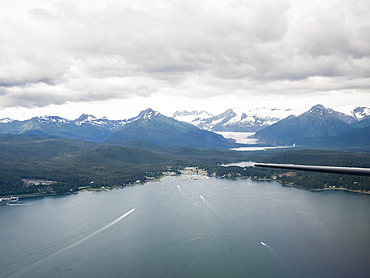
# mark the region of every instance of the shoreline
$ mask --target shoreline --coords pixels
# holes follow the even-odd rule
[[[366,194],[370,195],[370,191],[366,191],[354,190],[343,188],[325,188],[321,189],[315,189],[309,190],[313,192],[330,191],[344,191],[353,193]]]
[[[278,182],[283,186],[290,187],[307,190],[313,192],[331,191],[343,191],[352,193],[365,194],[370,195],[370,191],[364,191],[347,189],[342,187],[340,188],[320,188],[314,189],[302,187],[296,185],[286,184],[282,184],[281,182],[277,181]]]
[[[152,182],[158,182],[168,175],[164,175],[158,178],[139,183],[128,184],[120,186],[116,186],[101,188],[84,188],[80,190],[69,192],[54,194],[24,194],[16,195],[21,199],[35,198],[40,197],[40,198],[47,197],[54,197],[82,193],[89,193],[105,191],[110,191],[116,189],[123,188],[140,184],[146,184]],[[206,175],[210,178],[213,177],[217,178],[236,179],[250,179],[253,181],[271,181],[278,182],[281,186],[290,187],[300,189],[307,190],[311,192],[336,191],[341,191],[353,193],[370,195],[370,191],[366,191],[354,190],[343,188],[323,188],[313,189],[302,187],[292,184],[282,184],[279,180],[269,179],[263,178],[265,179],[252,179],[252,177],[235,177],[231,178],[225,177],[221,177]],[[181,176],[185,174],[181,174]]]
[[[8,196],[16,196],[20,198],[20,199],[35,198],[51,197],[55,197],[59,196],[76,194],[81,193],[89,193],[106,191],[110,191],[116,189],[128,187],[142,184],[146,184],[152,182],[160,182],[163,177],[167,177],[163,174],[161,177],[153,179],[147,180],[144,182],[136,183],[132,183],[124,185],[107,187],[101,188],[95,188],[91,187],[87,188],[82,188],[76,191],[62,193],[42,194],[38,194],[32,193],[28,194],[10,195]],[[0,196],[1,198],[4,197],[8,197],[4,195],[5,196]]]
[[[343,191],[352,193],[365,194],[370,195],[370,191],[364,191],[347,189],[342,187],[340,188],[325,188],[319,189],[321,188],[316,189],[312,189],[298,186],[293,184],[284,184],[282,183],[278,180],[264,178],[262,179],[253,179],[250,177],[235,177],[231,178],[227,177],[215,177],[217,178],[236,179],[251,179],[254,181],[273,181],[278,183],[282,186],[291,187],[299,189],[307,190],[313,192],[332,191]]]

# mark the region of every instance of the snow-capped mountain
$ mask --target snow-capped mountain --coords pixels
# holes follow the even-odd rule
[[[136,140],[143,140],[151,142],[161,146],[174,147],[183,147],[188,146],[202,148],[229,148],[238,145],[232,140],[226,139],[220,135],[206,130],[202,130],[191,124],[182,121],[178,121],[174,118],[165,116],[158,112],[151,109],[147,109],[141,112],[140,112],[138,116],[127,120],[127,124],[107,137],[103,142],[110,143],[126,142]]]
[[[356,107],[351,113],[352,116],[358,120],[361,120],[370,119],[370,108],[364,107]]]
[[[347,115],[347,114],[336,111],[330,108],[328,108],[320,104],[313,106],[310,110],[304,113],[305,114],[309,113],[316,114],[320,114],[321,116],[325,115],[331,117],[341,120],[348,124],[350,124],[357,121],[358,119],[355,117],[351,115]]]
[[[353,146],[366,144],[365,138],[369,132],[370,121],[366,119],[360,121],[356,118],[350,115],[335,111],[331,108],[327,108],[322,105],[314,105],[311,109],[304,113],[297,116],[290,116],[255,133],[255,138],[259,139],[259,143],[264,143],[276,145],[291,145],[295,144],[308,145],[322,145],[326,144],[339,145],[348,145]],[[351,131],[358,136],[351,136]],[[360,110],[365,112],[365,109]]]
[[[190,123],[197,126],[198,123],[203,120],[206,119],[213,117],[214,115],[207,113],[209,112],[203,111],[189,111],[184,110],[180,111],[176,111],[173,116],[176,120],[185,122]]]
[[[127,120],[110,120],[105,117],[101,118],[96,118],[95,116],[86,114],[83,114],[78,118],[71,122],[78,126],[85,125],[89,125],[94,126],[98,128],[108,128],[112,130],[123,126],[127,124]]]
[[[8,118],[2,118],[4,119],[0,119],[0,123],[9,123],[13,121],[12,119]]]
[[[6,119],[0,121],[0,133],[46,136],[55,136],[99,142],[118,143],[135,140],[145,140],[159,145],[175,147],[183,147],[188,146],[204,148],[229,148],[237,146],[233,140],[226,139],[222,136],[209,131],[199,129],[195,126],[185,122],[175,120],[174,118],[167,117],[158,112],[151,109],[147,109],[142,111],[135,117],[125,120],[110,120],[106,118],[97,118],[92,115],[83,114],[78,118],[74,120],[68,120],[60,117],[54,116],[34,117],[28,120],[21,121]]]
[[[41,124],[45,124],[43,125],[50,124],[55,124],[59,126],[66,124],[69,124],[70,122],[69,120],[56,116],[44,116],[40,117],[35,117],[35,119]]]
[[[185,111],[177,112],[172,116],[178,120],[190,123],[202,129],[219,132],[223,131],[246,132],[254,132],[279,121],[280,120],[295,113],[290,109],[272,109],[263,107],[252,110],[243,109],[237,108],[229,109],[218,115],[214,116],[204,111],[200,112],[196,111],[189,112]]]
[[[218,115],[213,115],[204,111],[186,111],[176,112],[173,117],[166,117],[158,112],[148,109],[140,112],[138,116],[125,120],[110,120],[106,118],[98,118],[92,115],[83,114],[78,118],[74,120],[70,120],[55,116],[34,117],[25,121],[13,120],[8,118],[0,119],[0,133],[22,134],[48,136],[58,136],[72,138],[77,138],[94,141],[103,141],[114,133],[126,128],[126,132],[134,130],[125,127],[134,123],[141,126],[146,125],[152,129],[165,130],[159,127],[165,122],[167,127],[171,126],[175,129],[179,128],[183,129],[185,124],[195,126],[204,130],[216,132],[256,132],[276,124],[282,120],[297,117],[293,111],[289,109],[284,110],[280,109],[260,108],[254,110],[240,109],[229,109]],[[331,122],[334,119],[340,120],[345,126],[349,125],[354,128],[362,128],[370,126],[370,109],[365,107],[358,107],[349,114],[341,113],[321,105],[316,105],[308,111],[302,114],[299,120],[307,118],[312,119],[330,119]],[[321,122],[307,122],[301,127],[307,131],[309,126],[313,127],[308,131],[317,136],[325,131],[319,130]],[[330,128],[329,136],[336,125],[334,121],[333,124],[324,124]],[[165,132],[162,136],[166,136]]]
[[[79,138],[89,140],[98,141],[103,139],[113,131],[120,128],[126,124],[126,120],[111,120],[104,118],[99,119],[92,115],[82,114],[80,117],[74,120],[70,120],[56,116],[50,116],[34,117],[28,120],[21,121],[8,119],[8,118],[0,120],[0,133],[24,134],[35,135],[43,135],[41,136],[49,135],[66,137],[71,138]]]
[[[127,124],[130,123],[141,120],[145,121],[153,119],[154,117],[158,117],[163,115],[157,111],[152,110],[154,109],[149,108],[140,112],[138,116],[131,118],[127,120],[126,121]]]

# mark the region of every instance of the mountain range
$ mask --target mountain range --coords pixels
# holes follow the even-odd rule
[[[83,114],[75,120],[69,120],[56,116],[35,117],[28,120],[20,121],[7,118],[0,120],[0,133],[62,137],[74,139],[81,139],[89,141],[123,145],[130,141],[140,140],[149,141],[157,145],[177,148],[182,147],[211,148],[225,149],[241,146],[215,132],[226,131],[250,132],[257,131],[254,136],[260,144],[277,145],[304,145],[309,146],[316,145],[347,146],[354,145],[369,146],[370,120],[370,109],[365,107],[357,107],[348,115],[320,105],[316,105],[305,113],[298,115],[292,115],[292,110],[285,110],[262,108],[253,110],[229,109],[216,116],[204,111],[178,111],[171,118],[151,109],[142,110],[138,116],[125,120],[110,120],[106,118],[97,118],[92,115]]]
[[[173,114],[173,118],[190,123],[200,128],[216,132],[256,132],[268,126],[270,126],[290,116],[300,116],[291,109],[280,109],[263,107],[251,110],[239,108],[229,109],[222,113],[217,115],[213,115],[205,111],[178,111]],[[337,118],[347,123],[355,123],[359,124],[359,122],[366,119],[370,120],[370,108],[362,107],[357,107],[349,114],[342,113],[326,107],[324,110],[333,117]]]
[[[218,115],[212,115],[205,111],[178,111],[174,113],[173,118],[193,124],[199,128],[211,131],[218,132],[255,132],[259,130],[291,115],[294,113],[291,109],[273,109],[264,107],[251,110],[243,109],[229,109]]]
[[[108,143],[116,143],[130,141],[139,139],[149,141],[158,145],[161,145],[173,147],[181,147],[188,146],[202,148],[226,148],[238,145],[232,140],[226,139],[221,135],[205,130],[200,129],[189,123],[178,121],[170,117],[167,117],[151,109],[148,109],[143,111],[136,117],[127,122],[125,126],[120,128],[108,136],[104,141]]]
[[[217,148],[224,149],[238,146],[232,139],[226,139],[220,135],[209,131],[200,129],[188,123],[175,120],[151,109],[147,109],[140,112],[138,116],[127,120],[110,120],[106,118],[96,118],[95,116],[83,114],[78,118],[72,121],[59,117],[55,116],[35,117],[24,121],[12,120],[7,118],[0,120],[0,133],[64,137],[74,139],[81,139],[90,141],[117,144],[133,140],[146,140],[159,145],[174,147],[180,147]]]
[[[357,108],[349,115],[335,111],[322,105],[315,105],[309,111],[297,116],[290,116],[282,120],[255,133],[255,137],[261,142],[274,145],[292,145],[296,144],[303,145],[350,146],[367,146],[370,144],[369,140],[370,124],[370,116],[369,109],[362,107]]]

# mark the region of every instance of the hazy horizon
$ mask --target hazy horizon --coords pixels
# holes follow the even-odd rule
[[[144,110],[151,109],[164,115],[168,117],[174,117],[175,112],[208,112],[211,116],[215,116],[219,115],[229,109],[231,109],[246,112],[250,112],[255,115],[259,115],[263,116],[267,113],[258,113],[258,110],[272,109],[278,109],[274,107],[257,107],[253,109],[238,107],[240,108],[230,107],[220,113],[210,113],[207,109],[197,110],[185,110],[187,109],[180,110],[176,110],[173,114],[166,113],[166,114],[159,110],[154,109],[150,107],[147,107],[140,111],[135,114],[129,115],[126,117],[114,117],[100,116],[101,112],[96,115],[93,113],[86,113],[82,111],[76,116],[65,116],[58,114],[43,114],[45,115],[39,114],[33,115],[31,112],[29,116],[25,114],[20,117],[16,118],[8,117],[0,117],[0,120],[8,119],[15,120],[23,121],[24,120],[28,120],[34,117],[38,117],[40,118],[44,117],[55,116],[63,118],[69,120],[75,120],[84,115],[88,115],[96,117],[97,119],[101,119],[105,118],[111,120],[125,120],[136,117]],[[304,113],[308,111],[311,107],[306,110],[299,110],[292,108],[291,109],[287,108],[286,110],[289,111],[288,115],[299,115]],[[341,109],[343,110],[338,109],[334,109],[331,107],[324,106],[327,108],[332,109],[338,112],[344,113],[350,115],[354,108],[360,107],[362,106],[354,106],[352,110]],[[319,103],[315,105],[320,105]]]

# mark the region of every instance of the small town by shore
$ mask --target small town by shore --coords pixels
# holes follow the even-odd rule
[[[294,178],[297,174],[294,172],[288,172],[281,174],[275,174],[268,177],[255,174],[249,175],[245,175],[242,173],[237,173],[230,171],[221,175],[219,172],[210,172],[206,169],[202,169],[197,167],[185,167],[181,170],[177,171],[173,171],[171,167],[170,167],[158,177],[146,176],[144,181],[138,180],[132,183],[119,185],[95,187],[92,181],[91,186],[78,187],[78,190],[61,193],[45,192],[25,194],[17,194],[16,198],[32,198],[54,196],[67,195],[86,192],[91,193],[101,191],[109,191],[120,188],[159,181],[164,177],[169,176],[177,176],[181,175],[191,179],[201,179],[213,177],[218,178],[233,179],[240,178],[251,179],[255,181],[275,181],[279,183],[283,186],[291,187],[308,190],[312,192],[337,191],[365,194],[370,194],[370,191],[358,190],[350,189],[342,187],[330,186],[325,185],[325,188],[309,188],[295,184],[293,181],[288,182],[283,180],[282,178]],[[24,179],[25,185],[30,186],[37,185],[50,186],[56,183],[55,181],[36,179]],[[4,200],[14,196],[1,196]],[[237,167],[241,169],[252,168],[254,167]],[[226,169],[229,167],[221,167]]]

